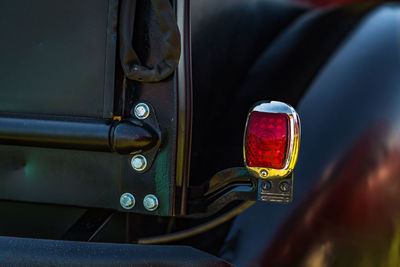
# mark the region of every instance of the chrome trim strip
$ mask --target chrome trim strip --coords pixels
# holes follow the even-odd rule
[[[176,213],[182,215],[186,214],[187,196],[187,187],[189,186],[189,182],[191,147],[192,115],[192,88],[191,65],[191,45],[190,22],[190,0],[177,0],[175,5],[177,23],[181,36],[181,55],[177,70],[175,72],[175,84],[177,92],[177,100],[178,104],[177,109],[178,116],[177,129],[177,146],[176,151],[177,155],[176,168],[176,185],[181,191],[180,205],[177,203]]]

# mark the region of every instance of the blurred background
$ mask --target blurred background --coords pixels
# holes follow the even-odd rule
[[[221,257],[240,266],[400,266],[400,198],[400,141],[399,137],[400,97],[400,47],[399,38],[400,6],[397,2],[375,1],[276,1],[236,0],[232,1],[191,1],[193,63],[194,119],[191,178],[193,183],[199,183],[221,169],[242,164],[241,149],[242,135],[247,111],[254,102],[263,99],[284,101],[296,107],[302,121],[302,139],[299,158],[294,174],[294,201],[291,205],[257,204],[247,210],[234,221],[220,252]]]

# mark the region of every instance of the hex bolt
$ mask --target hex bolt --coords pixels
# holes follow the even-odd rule
[[[147,165],[147,161],[145,157],[143,155],[139,154],[135,155],[134,155],[131,160],[131,165],[133,169],[137,171],[141,171],[145,169]]]
[[[156,196],[151,194],[147,195],[146,195],[143,201],[143,204],[146,210],[151,211],[153,211],[157,209],[158,207],[158,200]]]
[[[130,193],[125,193],[121,195],[120,200],[120,205],[125,209],[131,209],[133,208],[135,204],[135,200],[134,196]]]
[[[269,175],[268,174],[267,170],[264,169],[260,171],[260,176],[264,178],[265,178]]]
[[[263,182],[262,180],[261,187],[263,190],[270,190],[272,187],[272,185],[270,181],[266,180],[264,180]]]
[[[286,192],[290,190],[290,184],[287,182],[281,182],[279,188],[280,186],[280,190],[284,192]]]
[[[138,119],[142,120],[146,119],[149,115],[150,113],[150,109],[148,105],[144,103],[138,103],[134,108],[134,114]]]

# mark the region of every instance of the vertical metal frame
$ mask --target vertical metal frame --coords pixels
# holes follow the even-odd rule
[[[177,92],[177,101],[178,105],[177,110],[178,114],[177,131],[177,142],[176,153],[177,157],[176,164],[176,189],[181,192],[175,192],[182,195],[176,199],[180,203],[176,203],[178,210],[175,211],[180,214],[186,214],[187,192],[187,188],[189,185],[189,175],[190,169],[192,118],[192,84],[191,61],[191,47],[190,24],[190,0],[176,0],[175,7],[177,22],[181,35],[181,56],[177,71],[175,73],[175,85]]]

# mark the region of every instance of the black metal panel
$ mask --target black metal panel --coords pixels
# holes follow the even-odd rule
[[[169,78],[157,83],[140,83],[127,80],[118,84],[124,88],[115,88],[116,96],[120,96],[122,100],[114,102],[121,106],[113,108],[120,114],[115,120],[128,120],[134,117],[132,110],[137,103],[144,102],[151,107],[151,115],[142,122],[153,127],[154,121],[159,122],[162,138],[160,146],[150,151],[142,151],[149,161],[148,168],[141,172],[134,171],[130,163],[132,155],[119,155],[115,153],[65,150],[63,146],[58,149],[4,145],[0,145],[0,199],[16,201],[112,209],[121,211],[166,216],[178,213],[175,209],[176,198],[181,192],[177,192],[175,183],[177,130],[177,96],[175,78],[172,74]],[[39,46],[30,49],[31,60],[26,61],[27,67],[23,79],[16,81],[16,72],[24,60],[25,54],[17,55],[14,49],[14,58],[8,55],[7,59],[13,68],[9,75],[3,71],[0,75],[0,111],[8,114],[17,112],[19,117],[31,117],[33,113],[44,113],[43,117],[50,117],[62,121],[95,121],[94,117],[107,117],[106,110],[113,105],[114,88],[104,87],[104,81],[109,84],[114,78],[115,59],[116,28],[114,24],[118,9],[116,0],[83,2],[79,1],[63,1],[57,5],[41,0],[31,11],[32,18],[23,12],[26,17],[21,20],[31,26],[26,29],[29,33],[27,37],[15,36],[6,44],[0,44],[11,49],[14,42],[17,47],[31,42],[28,37],[33,37],[32,32],[47,38],[42,45],[55,44],[51,47],[45,46],[42,52]],[[163,42],[156,30],[159,26],[149,13],[151,6],[149,1],[138,1],[137,16],[135,20],[134,45],[145,65],[152,66],[159,53],[156,43]],[[120,204],[120,195],[126,192],[133,193],[137,204],[130,210],[123,209]],[[143,199],[148,193],[158,196],[159,206],[156,211],[147,211],[143,205]],[[28,8],[28,2],[21,1],[3,6],[15,15],[19,8]],[[10,33],[22,31],[23,25],[15,21]],[[41,27],[40,23],[53,20],[54,24]],[[90,53],[95,58],[89,58],[84,52]],[[4,21],[0,21],[0,27],[6,27]],[[101,35],[102,42],[97,44]],[[96,45],[90,49],[90,43]],[[65,14],[60,11],[65,8]],[[40,15],[40,20],[35,19]]]
[[[162,139],[159,152],[151,169],[144,174],[135,176],[135,179],[123,179],[121,186],[123,191],[133,193],[140,202],[138,205],[142,205],[143,197],[148,194],[153,194],[157,196],[159,201],[159,206],[157,210],[153,212],[145,211],[140,212],[145,213],[159,215],[172,215],[177,213],[175,198],[180,196],[176,189],[176,151],[178,119],[177,116],[177,88],[175,77],[172,75],[161,82],[153,83],[141,83],[130,80],[126,80],[124,89],[126,93],[125,97],[126,101],[124,107],[124,116],[131,116],[133,107],[138,103],[143,102],[148,103],[154,108],[160,127],[162,134]],[[137,1],[133,43],[134,49],[145,66],[154,66],[162,55],[159,44],[162,40],[158,23],[151,11],[152,6],[150,1],[143,0]],[[125,161],[122,168],[123,176],[131,177],[136,174]]]
[[[111,153],[64,150],[56,149],[34,148],[11,146],[0,146],[0,199],[12,200],[70,205],[92,207],[96,207],[119,208],[119,184],[121,179],[121,174],[119,171],[121,164],[121,157]]]
[[[153,105],[159,123],[162,135],[162,140],[160,145],[160,149],[151,169],[145,173],[140,175],[131,168],[130,163],[130,157],[124,157],[121,165],[122,176],[127,177],[122,180],[121,188],[122,192],[131,192],[136,198],[138,207],[134,206],[133,211],[142,205],[142,201],[145,195],[149,194],[153,194],[157,196],[159,201],[159,206],[157,210],[153,212],[143,210],[140,212],[149,214],[162,215],[171,215],[175,213],[174,203],[175,193],[175,158],[176,130],[176,94],[172,77],[160,83],[147,83],[143,84],[132,81],[127,81],[127,86],[128,98],[132,100],[127,105],[127,113],[131,112],[136,103],[143,102]]]
[[[2,37],[0,44],[0,111],[24,113],[35,113],[73,115],[101,117],[112,117],[114,74],[115,65],[116,23],[115,19],[117,12],[117,0],[88,0],[84,1],[76,0],[61,1],[41,0],[36,1],[22,0],[0,2],[0,9],[2,13],[0,20],[0,30]]]
[[[142,174],[135,172],[130,165],[131,156],[121,156],[117,154],[102,152],[95,152],[12,146],[3,146],[0,151],[0,199],[28,202],[68,205],[83,207],[106,208],[131,212],[164,215],[170,215],[170,198],[169,186],[170,172],[165,172],[168,168],[168,160],[164,157],[156,160],[154,166]],[[150,212],[144,209],[142,202],[145,196],[150,193],[156,194],[160,202],[159,208],[155,212]],[[136,205],[130,210],[123,210],[119,203],[120,195],[126,192],[132,192],[136,199]],[[158,182],[159,187],[155,186]]]

